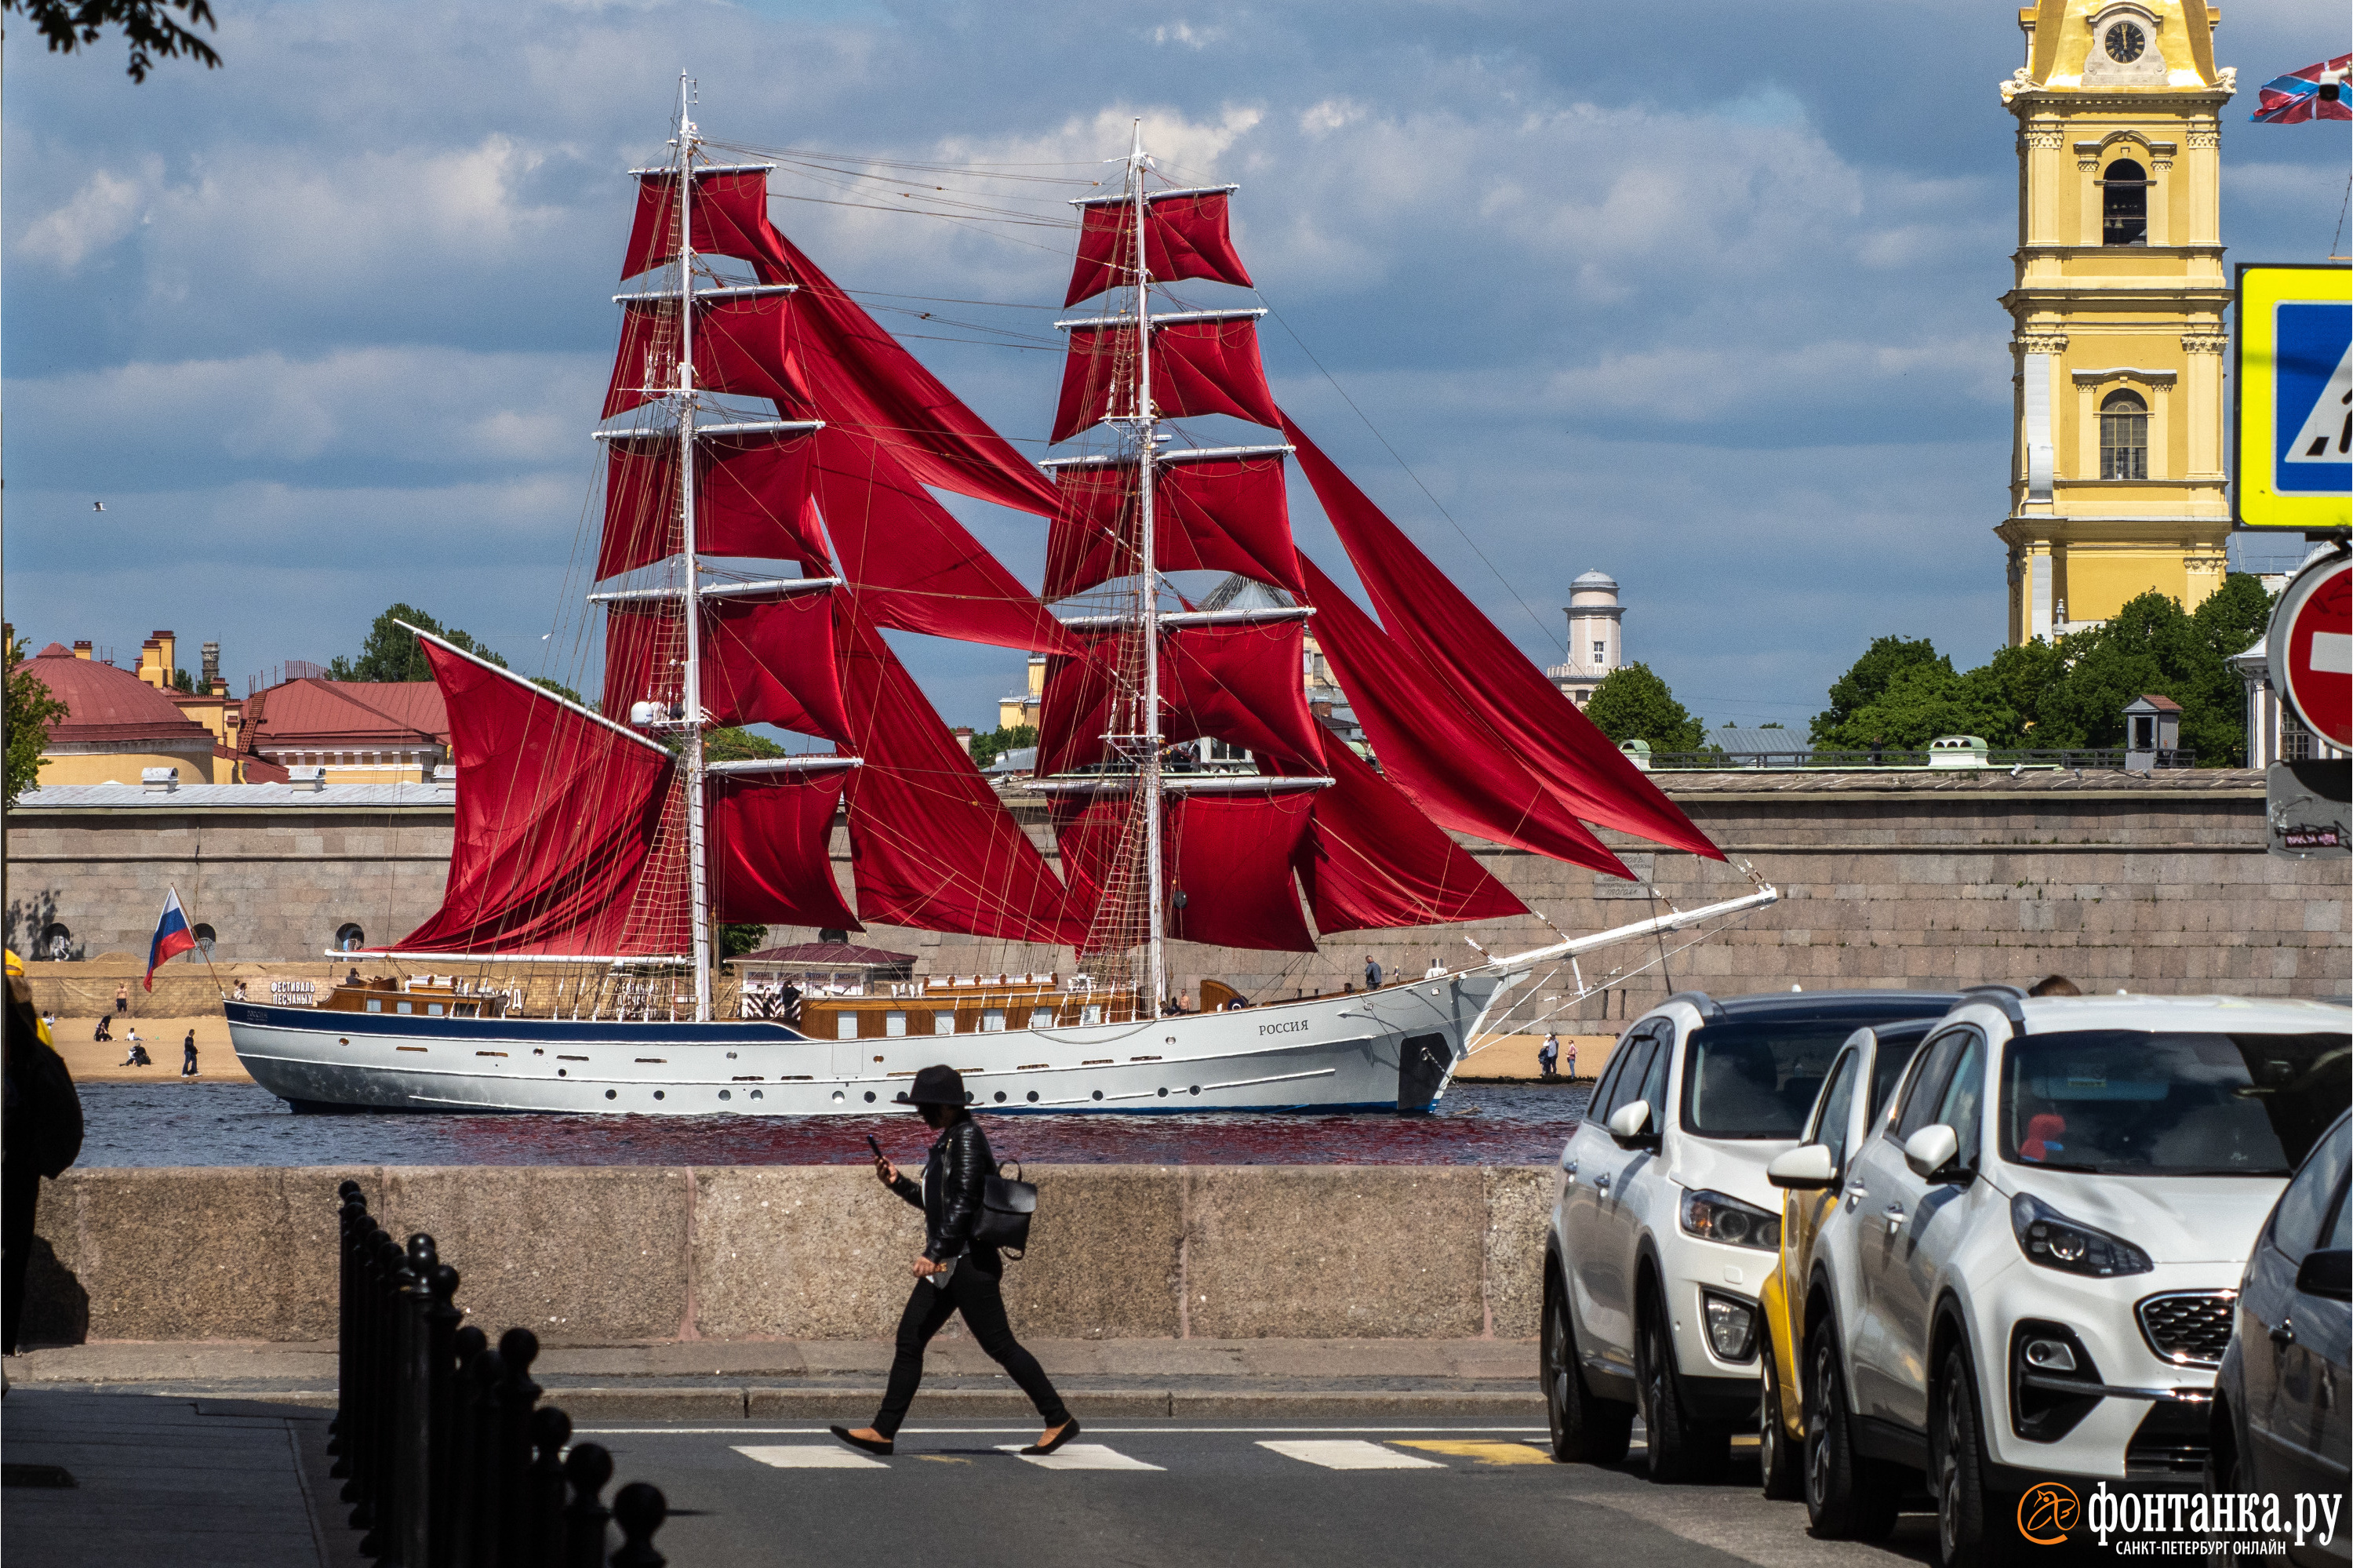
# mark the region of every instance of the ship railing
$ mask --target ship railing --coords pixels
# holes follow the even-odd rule
[[[599,1498],[614,1471],[612,1457],[597,1444],[571,1442],[572,1420],[558,1407],[539,1403],[543,1391],[530,1375],[540,1345],[529,1329],[511,1328],[493,1347],[454,1302],[461,1278],[423,1232],[397,1243],[373,1214],[356,1181],[339,1185],[338,1400],[328,1445],[351,1528],[364,1532],[356,1551],[389,1568],[662,1568],[666,1559],[650,1543],[668,1514],[660,1489],[641,1481],[622,1487],[608,1508]],[[622,1544],[607,1555],[612,1525],[618,1525]]]

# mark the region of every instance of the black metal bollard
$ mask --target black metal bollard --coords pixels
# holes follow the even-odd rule
[[[350,1469],[342,1457],[344,1450],[343,1435],[350,1393],[349,1377],[353,1353],[353,1276],[352,1267],[353,1234],[356,1220],[366,1213],[365,1201],[357,1182],[345,1179],[338,1187],[338,1398],[336,1414],[329,1425],[328,1452],[337,1458],[329,1474],[335,1477],[346,1476]]]
[[[530,1552],[518,1568],[564,1568],[565,1483],[563,1466],[564,1449],[571,1435],[572,1421],[561,1408],[545,1404],[532,1412],[529,1435],[535,1453],[527,1476],[525,1516]]]
[[[454,1365],[450,1386],[450,1415],[447,1466],[448,1478],[447,1552],[437,1560],[457,1568],[469,1568],[472,1559],[472,1522],[477,1495],[475,1442],[480,1386],[473,1372],[475,1361],[487,1351],[487,1337],[480,1329],[469,1325],[459,1328],[452,1338]]]
[[[507,1330],[498,1343],[505,1374],[497,1393],[498,1432],[494,1485],[500,1495],[499,1568],[523,1568],[533,1556],[530,1531],[533,1513],[529,1506],[528,1479],[532,1458],[531,1417],[541,1390],[529,1373],[540,1348],[533,1331],[519,1327]]]
[[[660,1490],[649,1483],[638,1482],[623,1487],[615,1499],[612,1512],[624,1535],[623,1544],[610,1558],[611,1568],[663,1568],[667,1559],[651,1545],[651,1538],[667,1518],[666,1499]]]
[[[565,1568],[605,1568],[604,1547],[609,1513],[597,1496],[611,1477],[614,1466],[608,1452],[595,1443],[575,1444],[565,1462],[565,1474],[573,1496],[565,1511]]]
[[[426,1317],[429,1376],[427,1507],[427,1562],[434,1568],[444,1568],[452,1561],[455,1472],[452,1461],[457,1427],[458,1361],[456,1348],[463,1316],[452,1299],[460,1282],[459,1271],[446,1264],[436,1263],[427,1281],[432,1299]]]
[[[504,1498],[500,1484],[500,1404],[497,1394],[504,1376],[503,1360],[498,1350],[486,1349],[475,1354],[467,1373],[473,1388],[467,1487],[467,1516],[462,1526],[466,1568],[501,1568],[499,1553]]]
[[[382,1228],[372,1225],[360,1240],[356,1256],[358,1323],[353,1395],[356,1414],[351,1452],[352,1474],[342,1495],[354,1504],[348,1521],[353,1528],[371,1529],[375,1521],[373,1504],[377,1491],[382,1414],[380,1363],[386,1317],[381,1275],[382,1249],[393,1245]]]
[[[430,1276],[438,1266],[432,1236],[418,1232],[409,1236],[397,1307],[398,1321],[395,1441],[393,1446],[393,1486],[396,1505],[394,1552],[406,1568],[428,1568],[434,1373],[430,1317],[434,1302]]]
[[[372,1366],[372,1428],[369,1438],[369,1489],[367,1500],[372,1524],[357,1548],[362,1554],[375,1558],[387,1568],[406,1568],[401,1553],[404,1499],[399,1487],[404,1405],[402,1392],[407,1294],[413,1282],[404,1248],[386,1235],[376,1252],[375,1276],[378,1311],[377,1345]]]

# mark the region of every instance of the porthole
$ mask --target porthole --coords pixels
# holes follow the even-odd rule
[[[617,1091],[609,1088],[605,1093],[605,1097],[609,1100],[617,1098]]]
[[[1092,1091],[1092,1097],[1094,1101],[1101,1101],[1103,1097],[1103,1092],[1099,1089]]]
[[[839,1104],[846,1102],[846,1094],[840,1090],[835,1090],[831,1096],[831,1103]],[[755,1098],[758,1093],[754,1091]]]
[[[872,1091],[865,1091],[863,1097],[866,1103],[874,1103],[877,1095]]]
[[[1032,1090],[1028,1092],[1027,1097],[1028,1101],[1033,1103],[1037,1102],[1039,1097],[1039,1091]]]
[[[1201,1093],[1201,1089],[1198,1085],[1189,1086],[1188,1093],[1193,1096],[1198,1096]]]
[[[1002,1090],[995,1091],[994,1098],[996,1103],[1004,1103],[1008,1097],[1007,1093]]]
[[[665,1098],[665,1091],[658,1089],[654,1091],[653,1097],[657,1100],[661,1100]]]
[[[568,1069],[559,1068],[558,1075],[560,1078],[565,1077],[568,1075]]]
[[[1169,1091],[1165,1086],[1157,1089],[1157,1096],[1160,1097],[1167,1097]]]
[[[723,1089],[718,1092],[718,1098],[722,1101],[728,1101],[732,1099],[732,1091]]]
[[[749,1092],[749,1098],[756,1100],[764,1098],[764,1094],[762,1090],[755,1089]]]

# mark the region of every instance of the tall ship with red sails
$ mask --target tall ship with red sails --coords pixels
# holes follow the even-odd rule
[[[959,1067],[979,1111],[1430,1110],[1461,1059],[1565,966],[1609,945],[1734,918],[1775,898],[1761,880],[1746,896],[1365,990],[1260,1002],[1210,981],[1196,1012],[1172,1001],[1167,943],[1314,953],[1318,936],[1528,916],[1452,833],[1627,877],[1594,824],[1717,860],[1724,856],[1276,406],[1258,355],[1258,308],[1187,308],[1173,284],[1255,288],[1228,228],[1232,185],[1183,186],[1161,177],[1136,134],[1117,189],[1081,198],[1067,355],[1050,443],[1073,453],[1035,465],[985,423],[768,220],[770,163],[720,161],[683,90],[669,164],[638,171],[616,366],[602,411],[603,505],[589,604],[602,620],[603,694],[594,707],[418,632],[448,710],[457,780],[454,845],[441,908],[396,944],[363,955],[378,978],[336,987],[317,1008],[226,1001],[233,1044],[255,1080],[300,1108],[770,1116],[875,1113],[929,1063]],[[805,996],[787,1018],[715,1017],[712,950],[723,922],[860,930],[867,922],[978,937],[1030,958],[1019,972],[917,979],[865,995]],[[1048,800],[1059,874],[935,713],[881,633],[912,631],[1046,656],[1034,790]],[[934,492],[986,501],[1044,520],[1046,582],[1033,593],[981,546]],[[1293,545],[1285,479],[1295,463],[1345,549],[1378,620]],[[1314,718],[1301,679],[1309,627],[1368,742],[1368,761]],[[830,752],[714,760],[710,730],[776,726]],[[1197,609],[1170,579],[1215,571],[1259,587],[1246,608]],[[1253,444],[1199,445],[1187,423],[1218,415],[1266,430]],[[846,816],[854,908],[834,875],[832,842]],[[1183,768],[1208,738],[1226,766]]]

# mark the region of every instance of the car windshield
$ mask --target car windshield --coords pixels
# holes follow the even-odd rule
[[[1862,1021],[1851,1017],[1832,1020],[1785,1019],[1735,1020],[1705,1025],[1690,1035],[1683,1091],[1682,1125],[1686,1131],[1706,1137],[1730,1139],[1794,1139],[1799,1137],[1822,1083],[1841,1047]]]
[[[2346,1033],[2235,1033],[2105,1030],[2038,1034],[2012,1040],[2005,1051],[2000,1096],[2001,1153],[2010,1161],[2054,1169],[2126,1175],[2289,1175],[2353,1096]]]

